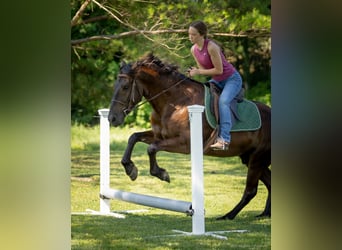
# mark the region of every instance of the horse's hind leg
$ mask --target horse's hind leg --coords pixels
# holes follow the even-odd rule
[[[260,178],[260,179],[265,185],[268,191],[268,196],[266,202],[265,208],[263,212],[259,215],[256,217],[261,217],[266,216],[271,217],[271,171],[269,168],[265,168]]]
[[[216,219],[219,219],[217,220],[226,219],[234,219],[239,212],[254,198],[257,193],[258,181],[262,173],[262,169],[258,168],[249,168],[248,171],[247,176],[246,187],[243,195],[242,198],[238,204],[229,212],[223,216]]]

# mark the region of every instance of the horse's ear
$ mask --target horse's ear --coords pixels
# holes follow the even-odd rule
[[[124,66],[128,64],[123,60],[120,62],[120,68],[124,67]]]

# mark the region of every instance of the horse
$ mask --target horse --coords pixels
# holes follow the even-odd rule
[[[159,167],[156,158],[157,151],[165,151],[173,153],[190,154],[190,127],[187,107],[195,104],[204,105],[204,84],[188,77],[181,73],[176,65],[165,63],[151,53],[132,63],[121,62],[119,73],[115,82],[108,118],[110,124],[115,127],[123,124],[125,117],[134,109],[147,102],[152,106],[151,120],[151,130],[133,133],[128,139],[128,143],[121,161],[126,173],[132,181],[136,180],[139,171],[131,159],[133,148],[138,141],[148,144],[147,153],[149,157],[150,169],[150,174],[163,181],[170,182],[168,171]],[[259,129],[253,131],[231,132],[231,143],[228,150],[204,150],[204,155],[220,157],[227,157],[240,156],[242,163],[248,167],[245,188],[241,199],[232,210],[217,219],[234,219],[239,212],[256,196],[259,180],[265,184],[268,194],[264,211],[256,217],[271,217],[271,172],[270,168],[271,160],[271,108],[263,103],[255,102],[260,114],[262,125]],[[203,146],[211,139],[214,130],[203,117]]]

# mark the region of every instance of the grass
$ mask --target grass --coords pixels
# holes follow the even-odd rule
[[[254,217],[263,211],[267,194],[265,186],[260,183],[257,196],[231,221],[218,221],[214,219],[228,212],[237,204],[241,197],[244,189],[247,168],[241,164],[239,158],[217,158],[204,156],[205,215],[206,231],[247,230],[247,232],[241,233],[232,232],[221,234],[228,237],[227,241],[208,236],[173,236],[177,234],[173,230],[192,232],[192,221],[190,217],[183,214],[170,211],[146,207],[121,201],[111,200],[111,210],[116,211],[146,209],[145,213],[127,214],[125,219],[98,216],[80,215],[73,214],[71,217],[72,229],[71,241],[73,249],[197,249],[271,249],[271,219],[267,218],[261,219]],[[145,144],[138,143],[133,152],[132,158],[139,170],[139,175],[137,180],[133,182],[126,175],[120,163],[129,135],[141,129],[133,128],[111,128],[111,175],[110,179],[112,188],[162,197],[182,200],[191,201],[191,168],[190,155],[173,154],[165,152],[159,152],[157,156],[159,165],[168,170],[172,183],[163,182],[149,174],[149,164]],[[71,212],[85,212],[87,208],[99,211],[99,126],[88,128],[78,125],[72,127],[72,137],[71,146],[72,150],[71,179]]]

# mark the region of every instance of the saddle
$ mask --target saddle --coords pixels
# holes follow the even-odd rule
[[[232,126],[231,132],[244,131],[251,131],[259,129],[261,126],[261,120],[259,111],[255,103],[244,98],[244,93],[245,91],[243,87],[238,94],[233,100],[230,105],[229,111],[226,112],[231,112]],[[205,112],[206,118],[210,126],[214,129],[211,135],[208,139],[204,144],[204,154],[210,150],[210,145],[214,143],[217,137],[219,129],[219,111],[218,102],[221,91],[215,84],[209,83],[205,83]]]

